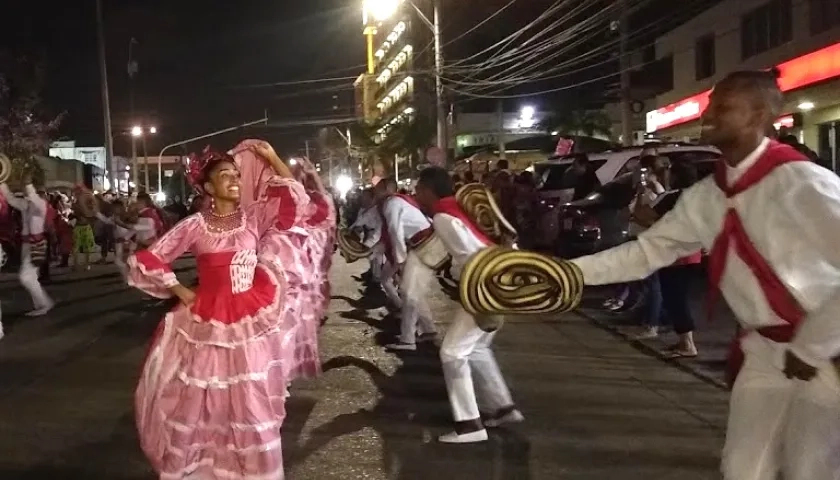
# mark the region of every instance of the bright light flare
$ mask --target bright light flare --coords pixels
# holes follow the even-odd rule
[[[815,106],[813,102],[807,101],[803,101],[805,102],[800,103],[797,108],[800,110],[804,111],[808,111],[812,110]]]
[[[376,21],[384,21],[389,19],[394,16],[403,0],[364,0],[364,9],[365,13]]]
[[[157,132],[157,128],[153,126],[151,128],[150,126],[149,132],[152,134],[156,134]]]
[[[161,202],[161,203],[166,201],[167,196],[166,196],[165,192],[161,191],[155,194],[155,197],[156,201]]]
[[[138,126],[134,126],[131,130],[131,135],[135,137],[139,137],[143,135],[143,131],[142,127]]]
[[[353,187],[353,181],[349,176],[345,175],[339,175],[335,182],[335,187],[342,198],[345,198],[347,194]]]

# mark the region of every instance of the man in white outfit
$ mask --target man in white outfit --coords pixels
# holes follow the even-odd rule
[[[434,272],[422,262],[413,248],[433,233],[431,223],[420,209],[413,197],[387,193],[397,185],[393,179],[383,179],[375,187],[378,209],[382,219],[381,239],[385,252],[386,262],[382,272],[383,278],[394,278],[398,276],[400,280],[401,318],[401,329],[398,341],[385,347],[391,350],[416,350],[416,341],[433,341],[437,335],[436,329],[427,300],[430,285],[434,280]]]
[[[439,441],[445,443],[470,443],[486,441],[488,436],[485,426],[494,427],[506,423],[522,422],[524,418],[515,406],[508,387],[500,371],[491,347],[495,333],[482,330],[471,315],[459,306],[454,318],[446,331],[440,350],[444,376],[455,423],[454,431],[440,436]],[[455,200],[453,182],[447,171],[438,167],[429,167],[422,171],[416,187],[418,200],[426,211],[434,213],[433,222],[435,233],[441,240],[452,257],[452,273],[455,278],[460,278],[461,268],[472,255],[494,243],[479,230]],[[479,400],[490,418],[482,423],[479,407]]]
[[[21,212],[22,223],[21,238],[21,262],[19,274],[20,281],[32,298],[34,309],[26,314],[29,316],[39,316],[44,315],[52,309],[54,303],[46,293],[39,282],[38,273],[40,262],[49,261],[46,257],[46,240],[45,227],[47,211],[47,201],[40,196],[31,182],[26,179],[23,198],[16,197],[6,183],[0,183],[0,193],[11,207]]]
[[[372,279],[380,284],[388,299],[395,307],[400,308],[402,304],[397,288],[392,277],[386,277],[382,274],[385,263],[385,251],[381,241],[382,220],[377,206],[373,198],[373,192],[370,190],[370,198],[363,199],[362,209],[350,229],[357,234],[365,247],[370,248],[372,252],[368,259],[371,269]],[[363,195],[367,195],[367,190]]]
[[[673,209],[635,241],[607,251],[575,260],[588,284],[610,284],[641,279],[704,247],[710,251],[709,274],[714,291],[721,292],[738,318],[743,332],[734,345],[731,371],[734,382],[722,466],[725,480],[776,480],[780,474],[786,480],[840,480],[840,378],[834,362],[840,352],[840,251],[835,243],[840,236],[840,179],[833,173],[813,163],[793,149],[764,137],[768,127],[779,114],[783,99],[772,72],[734,72],[716,85],[703,118],[703,137],[722,151],[724,159],[715,175],[686,190]]]

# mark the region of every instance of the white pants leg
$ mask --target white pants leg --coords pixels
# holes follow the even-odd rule
[[[746,360],[733,389],[722,466],[725,480],[776,480],[781,473],[785,480],[840,480],[840,383],[840,379],[830,364],[818,365],[819,375],[809,382],[787,379],[783,373],[783,358],[786,347],[751,334],[744,340]]]
[[[38,268],[32,263],[30,247],[29,243],[22,243],[21,264],[19,274],[19,278],[22,285],[30,294],[35,309],[41,309],[49,306],[52,302],[41,285],[38,279]]]
[[[401,296],[403,300],[403,305],[401,311],[401,327],[400,342],[411,344],[415,343],[417,334],[435,333],[436,329],[427,300],[430,285],[434,278],[434,272],[421,262],[416,253],[410,251],[407,257],[404,274],[401,280]]]
[[[445,381],[455,422],[474,420],[480,418],[476,390],[482,398],[482,403],[495,410],[513,405],[510,393],[496,362],[491,347],[495,333],[487,333],[478,328],[472,316],[459,306],[454,320],[447,330],[440,349],[440,353]],[[472,372],[475,371],[477,382],[473,384]]]
[[[403,303],[400,297],[394,278],[398,267],[387,260],[382,267],[381,273],[382,277],[380,282],[388,300],[397,308],[401,308]]]
[[[115,254],[115,258],[114,262],[123,278],[127,278],[128,274],[128,269],[127,265],[125,261],[126,249],[126,245],[124,242],[117,240],[114,245]]]
[[[369,258],[371,269],[373,279],[381,283],[382,283],[383,276],[382,272],[384,259],[381,254],[373,253]]]

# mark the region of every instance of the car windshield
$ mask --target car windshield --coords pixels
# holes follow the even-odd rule
[[[566,174],[572,164],[571,160],[561,163],[544,163],[535,165],[535,176],[538,182],[538,190],[544,191],[549,190],[558,190],[571,189],[575,188],[574,182],[576,177]],[[594,166],[596,170],[600,168],[606,163],[606,159],[590,159],[590,163]]]

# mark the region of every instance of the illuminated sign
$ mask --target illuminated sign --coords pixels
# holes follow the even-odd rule
[[[646,132],[651,133],[663,129],[699,118],[708,105],[711,91],[710,90],[658,109],[646,113]]]
[[[783,92],[787,92],[829,79],[840,76],[840,43],[838,43],[777,65],[781,75],[778,80],[779,87]],[[647,113],[646,118],[646,131],[650,133],[700,118],[703,111],[707,106],[711,89],[701,93]]]
[[[795,124],[794,116],[790,115],[786,115],[779,118],[774,123],[774,127],[778,130],[783,127],[788,128],[793,128]]]

